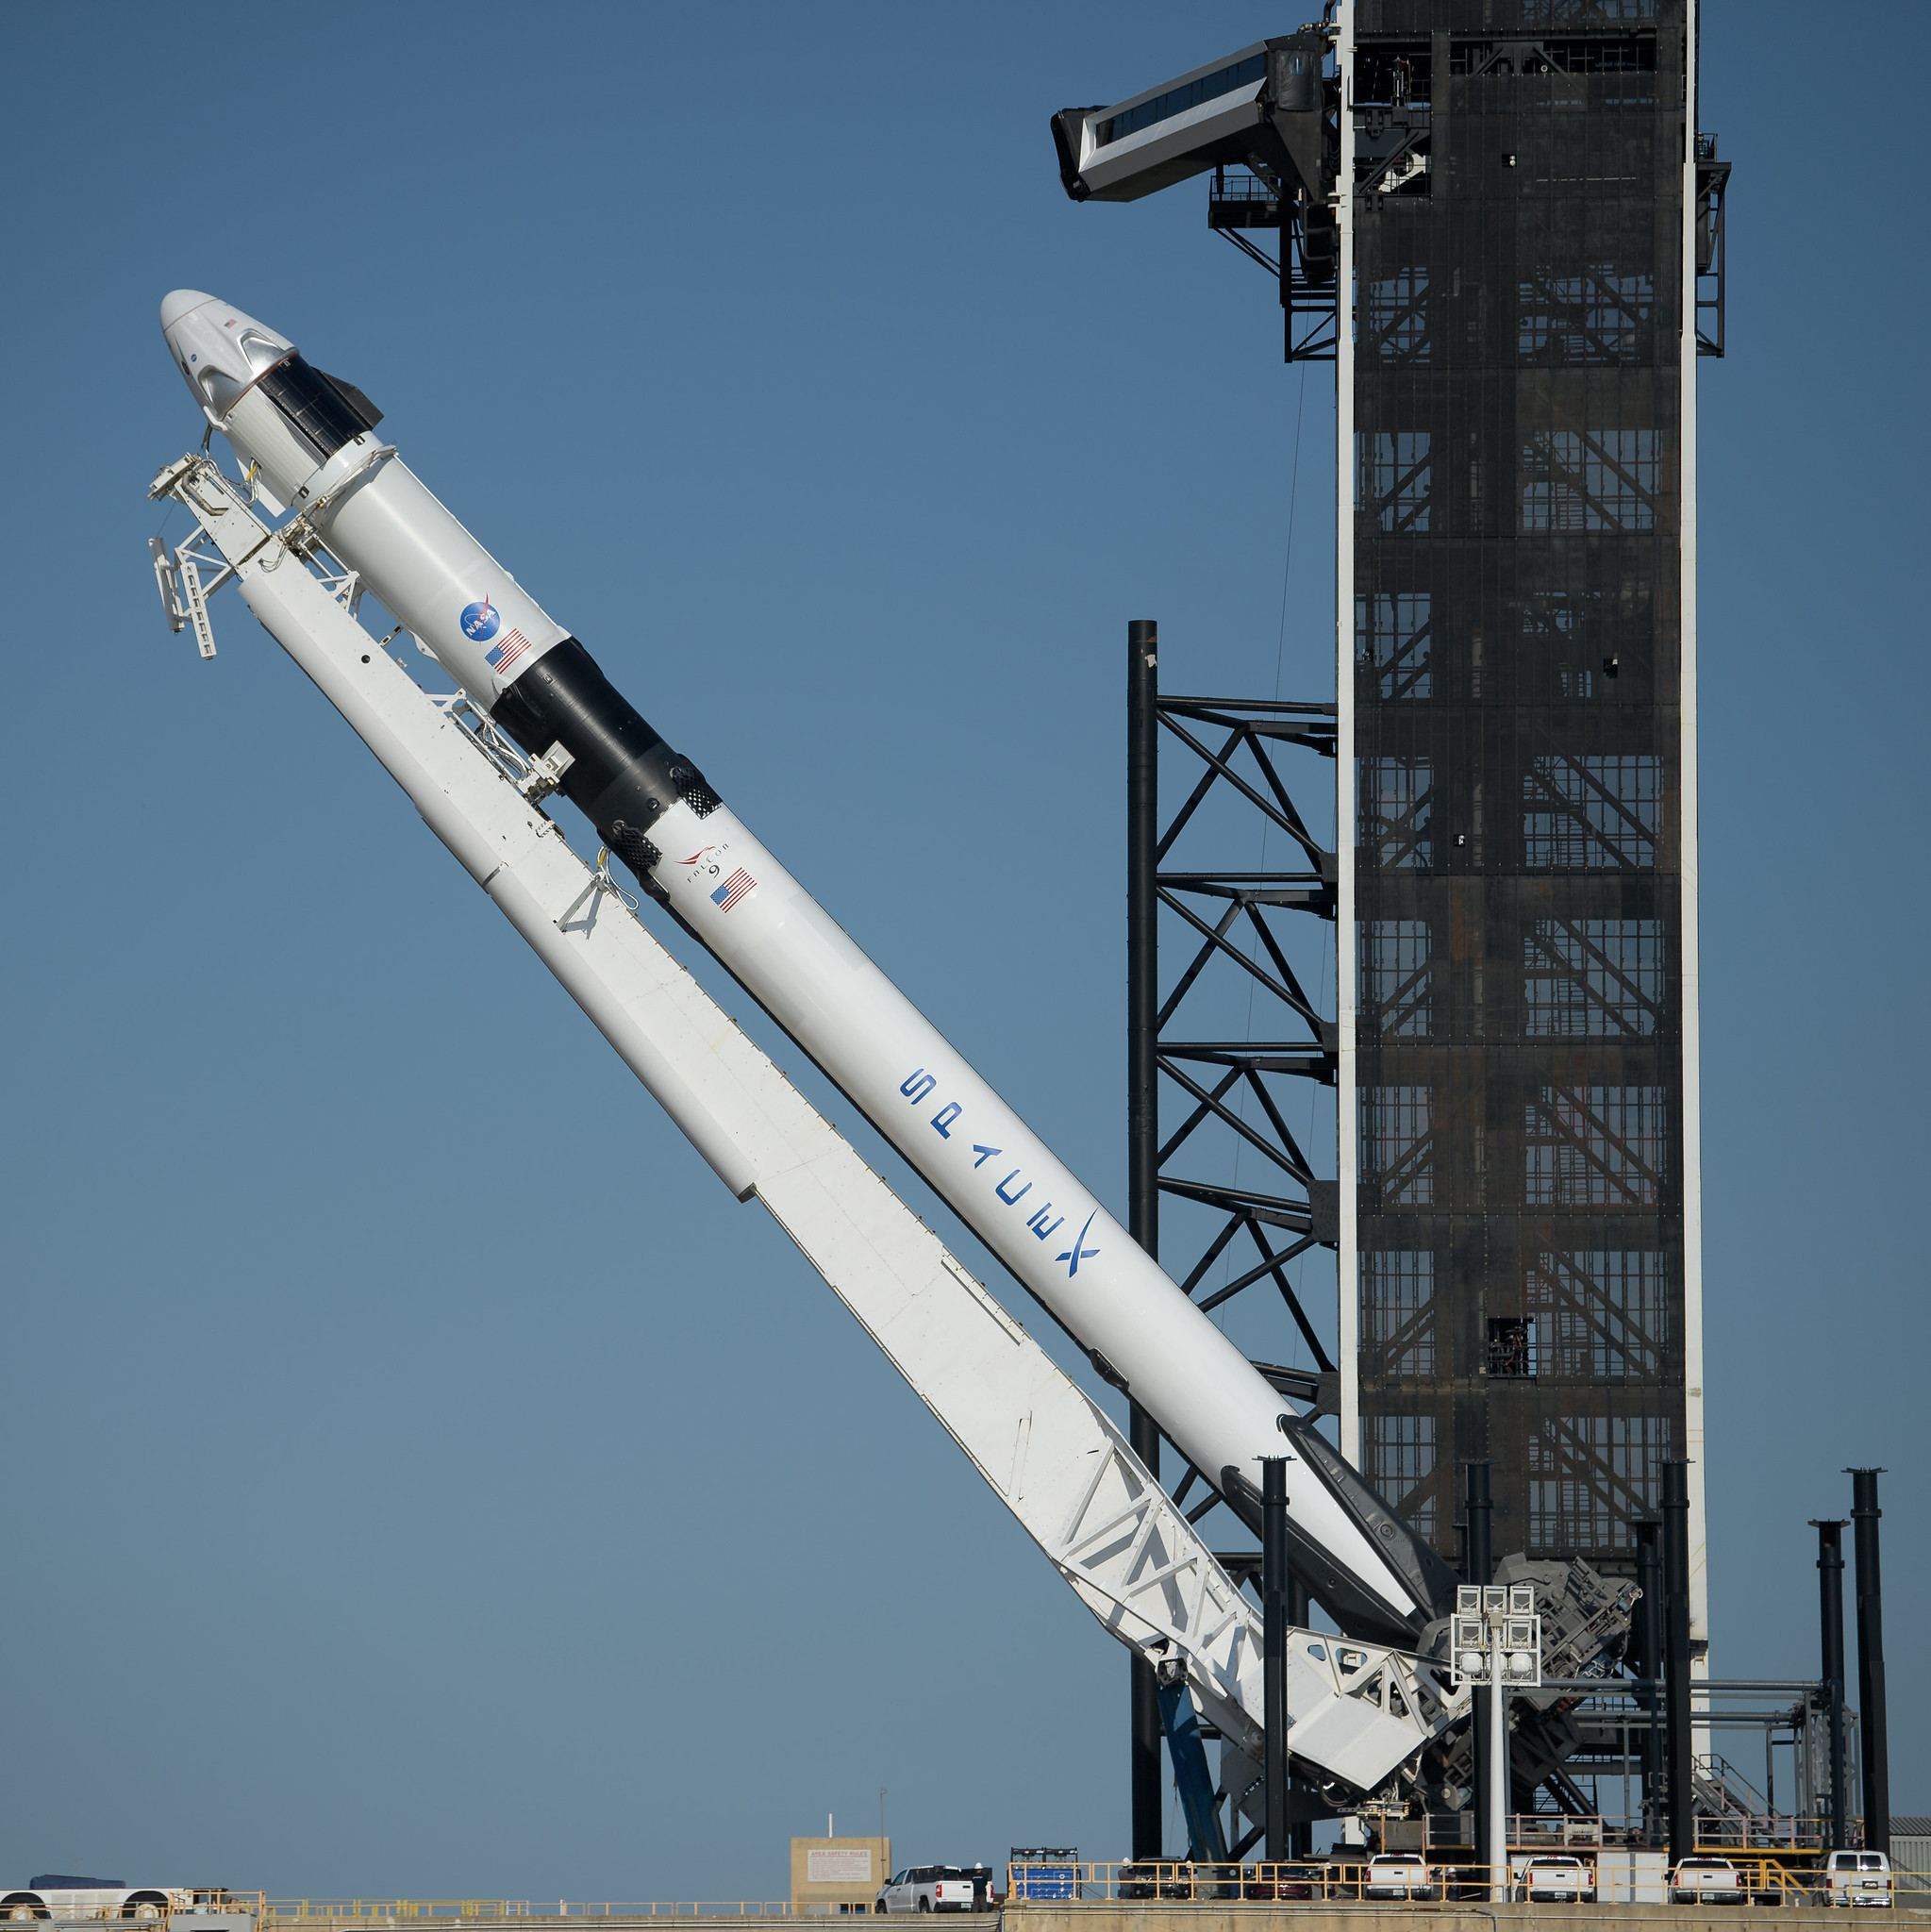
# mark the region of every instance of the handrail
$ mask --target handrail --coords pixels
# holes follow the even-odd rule
[[[1581,1845],[1564,1849],[1514,1847],[1506,1868],[1413,1852],[1250,1864],[1153,1861],[1044,1861],[1009,1865],[1006,1908],[1024,1911],[1028,1906],[1113,1902],[1271,1903],[1292,1902],[1430,1906],[1445,1903],[1573,1903],[1604,1906],[1686,1903],[1780,1906],[1817,1903],[1828,1887],[1821,1871],[1793,1871],[1773,1857],[1728,1858],[1724,1868],[1703,1868],[1682,1890],[1663,1853]]]
[[[271,1899],[266,1904],[264,1921],[284,1926],[319,1925],[408,1926],[440,1920],[461,1924],[505,1921],[536,1921],[560,1924],[562,1921],[620,1922],[663,1918],[720,1917],[777,1918],[870,1915],[874,1907],[872,1893],[860,1898],[797,1902],[783,1900],[531,1901],[505,1899]]]

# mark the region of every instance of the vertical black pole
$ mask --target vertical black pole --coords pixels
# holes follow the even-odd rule
[[[1157,1013],[1157,634],[1156,622],[1140,619],[1128,625],[1127,759],[1128,860],[1127,895],[1128,950],[1127,1002],[1129,1216],[1132,1238],[1152,1257],[1158,1252]],[[1131,1843],[1135,1860],[1158,1860],[1162,1835],[1161,1719],[1153,1667],[1136,1654],[1130,1660]],[[1158,1474],[1160,1437],[1157,1422],[1137,1403],[1129,1403],[1129,1437],[1134,1452],[1154,1474]]]
[[[1467,1547],[1469,1566],[1468,1582],[1486,1587],[1492,1581],[1492,1504],[1490,1481],[1490,1465],[1487,1462],[1471,1462],[1466,1467]]]
[[[1466,1582],[1478,1587],[1487,1587],[1492,1579],[1492,1508],[1490,1463],[1470,1461],[1465,1469],[1466,1525]],[[1482,1697],[1478,1693],[1472,1707],[1472,1730],[1475,1845],[1478,1857],[1486,1857],[1490,1841],[1488,1740]]]
[[[1688,1462],[1677,1460],[1663,1464],[1663,1561],[1666,1775],[1670,1856],[1673,1865],[1696,1853],[1692,1766],[1693,1740],[1690,1702],[1689,1502]]]
[[[1631,1524],[1636,1538],[1636,1581],[1641,1593],[1636,1610],[1633,1663],[1640,1675],[1654,1683],[1663,1672],[1663,1604],[1658,1546],[1659,1523],[1646,1518]],[[1644,1843],[1653,1846],[1662,1842],[1662,1739],[1657,1724],[1662,1704],[1653,1688],[1639,1698],[1648,1721],[1641,1737],[1641,1783]]]
[[[1878,1469],[1854,1469],[1854,1502],[1860,1736],[1864,1802],[1863,1848],[1889,1854],[1888,1741],[1879,1542]]]
[[[1269,1861],[1284,1861],[1291,1856],[1289,1822],[1288,1787],[1286,1632],[1289,1624],[1286,1457],[1263,1457],[1262,1462],[1262,1553],[1265,1829],[1266,1856]]]
[[[1839,1850],[1847,1847],[1848,1799],[1844,1714],[1845,1701],[1842,1583],[1841,1520],[1812,1520],[1819,1533],[1819,1553],[1821,1669],[1827,1707],[1830,1802],[1828,1849]]]

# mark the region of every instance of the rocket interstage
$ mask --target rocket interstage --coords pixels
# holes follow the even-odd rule
[[[208,296],[178,291],[162,304],[163,333],[191,389],[270,508],[291,507],[509,738],[558,775],[558,786],[681,925],[706,946],[1078,1343],[1154,1415],[1181,1454],[1256,1526],[1262,1457],[1290,1453],[1292,1561],[1312,1593],[1351,1635],[1405,1641],[1453,1601],[1454,1575],[1258,1373],[738,818],[690,759],[676,754],[606,677],[587,649],[541,608],[374,433],[380,415],[353,386],[310,368],[286,338]]]

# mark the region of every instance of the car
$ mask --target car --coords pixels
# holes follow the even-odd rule
[[[1681,1859],[1673,1872],[1670,1890],[1672,1901],[1680,1904],[1744,1904],[1746,1899],[1742,1874],[1730,1859],[1714,1856],[1695,1856]]]
[[[1815,1895],[1815,1902],[1825,1907],[1889,1907],[1894,1905],[1895,1880],[1887,1856],[1876,1851],[1833,1851],[1826,1859]]]
[[[1433,1900],[1437,1895],[1437,1889],[1431,1879],[1425,1858],[1419,1851],[1378,1854],[1369,1859],[1362,1895],[1369,1899]]]
[[[25,1921],[56,1918],[153,1921],[176,1913],[206,1909],[199,1901],[208,1894],[175,1889],[137,1889],[50,1874],[35,1879],[31,1889],[8,1891],[0,1900],[0,1919]]]
[[[900,1911],[938,1912],[984,1910],[990,1907],[990,1874],[988,1868],[935,1865],[907,1868],[891,1877],[875,1896],[874,1913]]]
[[[1597,1900],[1594,1870],[1573,1855],[1538,1855],[1525,1860],[1510,1891],[1511,1900],[1542,1903],[1569,1902],[1592,1904]]]
[[[1241,1889],[1242,1896],[1249,1901],[1286,1900],[1316,1900],[1325,1897],[1327,1871],[1324,1864],[1309,1862],[1279,1863],[1259,1862],[1250,1867]]]

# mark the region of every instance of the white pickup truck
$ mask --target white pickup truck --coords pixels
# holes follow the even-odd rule
[[[893,1875],[876,1895],[874,1912],[931,1912],[988,1910],[990,1873],[986,1867],[969,1868],[937,1865],[908,1868]]]
[[[1594,1871],[1574,1855],[1540,1855],[1528,1858],[1522,1867],[1511,1892],[1512,1899],[1533,1903],[1554,1902],[1594,1905],[1597,1896]]]
[[[1747,1904],[1747,1895],[1741,1872],[1729,1858],[1713,1856],[1698,1856],[1683,1858],[1675,1867],[1671,1878],[1671,1899],[1676,1904]]]

